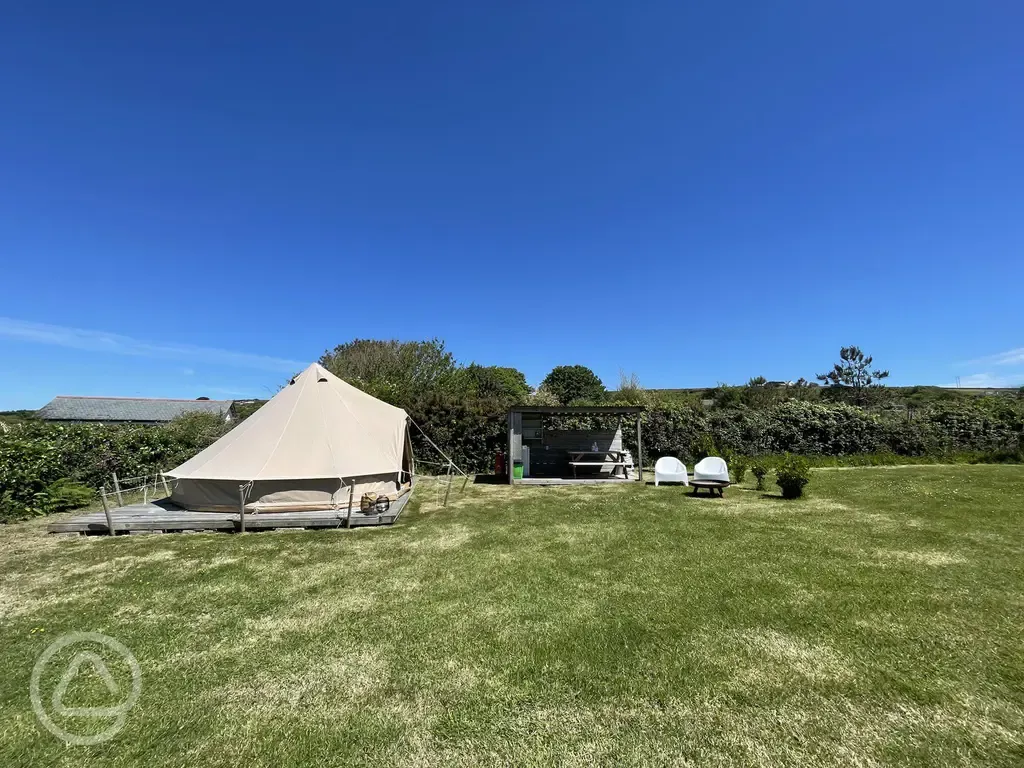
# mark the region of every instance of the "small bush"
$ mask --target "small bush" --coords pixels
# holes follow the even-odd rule
[[[1024,463],[1024,449],[1020,448],[1004,448],[982,453],[978,458],[978,463],[997,464],[1015,464]]]
[[[736,484],[740,484],[743,482],[747,469],[747,460],[743,457],[736,456],[733,460],[730,465],[732,468]]]
[[[776,484],[781,488],[783,498],[790,499],[798,498],[802,495],[804,486],[809,482],[809,464],[804,457],[787,454],[778,465],[776,469]]]
[[[764,480],[769,471],[768,466],[762,461],[755,461],[751,467],[751,471],[756,479],[756,490],[765,490]]]
[[[79,508],[88,504],[94,499],[95,493],[92,489],[80,483],[65,478],[56,481],[48,486],[44,492],[37,495],[43,509],[47,512],[56,512]]]

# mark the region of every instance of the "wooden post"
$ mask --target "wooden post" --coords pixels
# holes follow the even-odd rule
[[[143,486],[144,496],[144,504],[148,503],[148,476],[144,476],[144,482]]]
[[[123,506],[123,499],[116,472],[112,473],[113,482],[115,493],[117,497],[119,506]]]
[[[348,510],[346,518],[346,523],[345,527],[350,528],[351,517],[354,498],[354,488],[355,484],[353,480],[353,483],[348,487],[350,488]]]
[[[105,486],[101,488],[101,498],[106,519],[106,523],[108,528],[108,535],[115,535],[114,525],[110,509],[108,504],[105,490]]]
[[[240,484],[239,488],[240,532],[245,533],[246,531],[245,516],[245,486]]]
[[[442,506],[446,507],[449,496],[451,485],[452,463],[450,460],[449,462],[447,474],[447,483],[445,495],[444,500]]]
[[[642,439],[642,429],[641,425],[642,414],[637,414],[637,427],[638,465],[639,481],[643,484],[643,462]]]
[[[170,497],[170,492],[166,477],[163,473],[159,473],[162,480],[166,495]]]
[[[508,478],[508,484],[514,485],[513,465],[512,454],[513,454],[514,432],[514,418],[512,409],[510,409],[508,419],[508,429],[507,452],[505,466]]]

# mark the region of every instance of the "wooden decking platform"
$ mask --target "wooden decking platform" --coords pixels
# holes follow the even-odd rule
[[[580,478],[555,478],[529,477],[528,478],[516,479],[514,484],[518,486],[522,485],[543,486],[582,485],[598,485],[617,484],[631,482],[635,482],[635,480],[622,477],[602,477]]]
[[[184,509],[161,499],[161,501],[128,505],[111,511],[115,534],[153,532],[213,531],[239,532],[241,528],[240,515],[236,513],[200,512]],[[386,513],[378,515],[365,515],[353,509],[350,517],[347,509],[253,514],[245,514],[245,531],[252,532],[285,529],[332,529],[361,526],[390,525],[396,521],[410,498],[412,492],[406,492],[391,503],[390,508]],[[49,533],[109,534],[106,516],[102,511],[51,523],[48,527]]]

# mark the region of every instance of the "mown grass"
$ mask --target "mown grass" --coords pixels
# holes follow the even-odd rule
[[[395,528],[332,533],[52,538],[38,521],[0,529],[0,646],[5,673],[0,684],[0,765],[228,766],[403,765],[1020,765],[1024,758],[1024,536],[1021,531],[1024,467],[959,466],[814,471],[809,498],[788,503],[745,487],[718,499],[690,498],[682,487],[536,488],[472,485],[443,510],[426,487]],[[143,670],[143,693],[120,735],[96,747],[67,747],[41,728],[29,707],[29,677],[35,660],[53,638],[69,631],[98,631],[115,637],[133,650]]]

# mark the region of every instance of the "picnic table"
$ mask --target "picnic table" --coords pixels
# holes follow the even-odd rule
[[[601,450],[595,451],[570,449],[568,453],[570,458],[569,462],[573,469],[575,479],[577,475],[577,466],[599,466],[612,465],[613,477],[621,466],[624,477],[626,464],[624,460],[624,450]],[[609,461],[608,457],[613,457]]]

